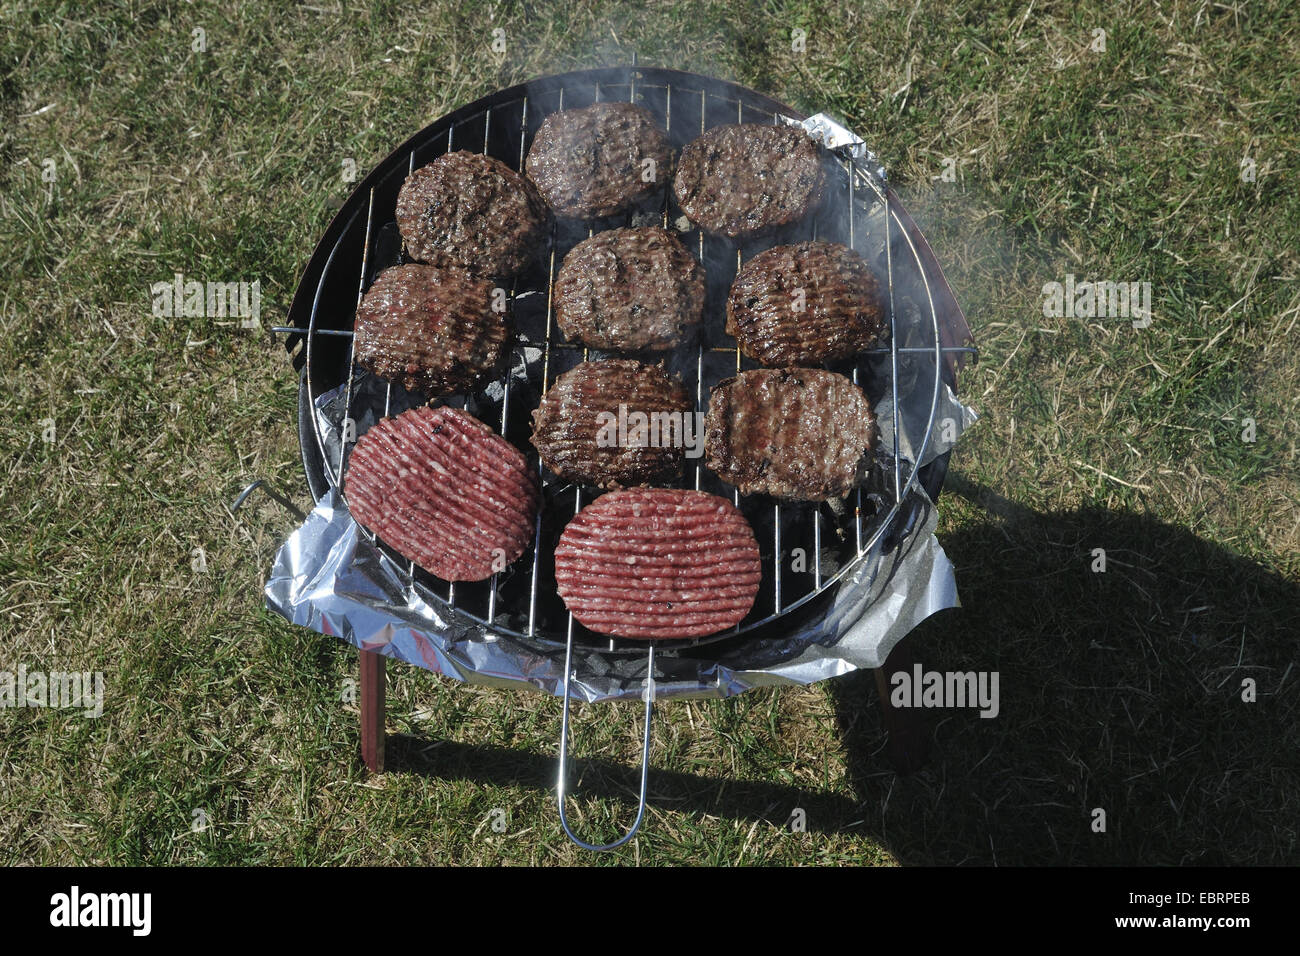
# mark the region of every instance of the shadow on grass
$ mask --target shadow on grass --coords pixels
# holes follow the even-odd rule
[[[805,809],[807,831],[868,833],[905,864],[1275,864],[1296,862],[1300,811],[1300,673],[1291,674],[1300,630],[1300,589],[1280,576],[1180,528],[1144,516],[1091,509],[1038,515],[950,473],[946,490],[983,505],[991,519],[943,538],[957,569],[964,607],[927,620],[909,640],[910,651],[925,670],[998,672],[1000,713],[984,720],[975,709],[921,711],[920,743],[929,743],[929,759],[918,772],[903,776],[889,767],[874,675],[860,672],[829,683],[856,798],[801,788],[651,769],[649,803],[655,808],[786,826],[794,807]],[[389,767],[428,775],[554,790],[557,762],[552,754],[396,737],[389,738]],[[575,762],[570,790],[584,799],[607,797],[635,806],[639,775],[627,766],[591,758]],[[1106,571],[1093,572],[1095,548],[1105,549]],[[1255,702],[1243,701],[1245,679],[1254,680]],[[1105,811],[1105,832],[1094,831],[1097,809]]]
[[[731,820],[762,821],[781,828],[789,825],[794,807],[805,810],[807,833],[838,831],[854,820],[859,805],[847,796],[833,793],[812,793],[801,787],[655,769],[652,754],[648,783],[648,807],[689,814],[709,814]],[[387,738],[386,770],[421,774],[442,779],[459,779],[497,786],[515,786],[555,792],[558,764],[557,756],[530,750],[444,741],[431,748],[427,739],[391,734]],[[605,798],[624,802],[628,812],[619,814],[619,826],[626,827],[632,824],[639,793],[639,768],[597,758],[574,759],[570,773],[569,790],[573,802],[569,812],[572,826],[577,802]],[[577,834],[587,840],[615,839],[623,831],[610,828],[594,834],[578,827]]]
[[[853,675],[832,685],[855,791],[865,806],[857,811],[903,863],[1054,864],[1275,864],[1296,862],[1300,811],[1300,673],[1291,673],[1300,634],[1300,588],[1275,573],[1178,527],[1145,516],[1094,509],[1038,514],[950,474],[946,489],[983,506],[992,519],[944,537],[944,546],[957,568],[964,608],[937,616],[911,637],[911,651],[926,670],[999,672],[999,716],[982,720],[975,710],[923,711],[934,734],[929,763],[908,777],[880,774],[879,727],[870,675]],[[1106,571],[1093,572],[1096,548],[1105,549]],[[1105,810],[1105,832],[1093,830],[1096,809]],[[1242,700],[1247,678],[1255,684],[1255,702]]]

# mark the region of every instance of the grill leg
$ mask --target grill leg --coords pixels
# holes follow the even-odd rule
[[[893,686],[890,679],[894,673],[913,671],[912,637],[908,636],[898,642],[888,656],[883,667],[876,669],[875,676],[883,722],[888,736],[886,750],[888,757],[896,772],[905,775],[920,769],[928,759],[930,742],[929,730],[920,708],[894,708],[889,701]]]
[[[384,769],[385,747],[386,681],[385,657],[380,653],[362,650],[360,654],[360,715],[361,753],[363,761],[371,773],[382,773]]]

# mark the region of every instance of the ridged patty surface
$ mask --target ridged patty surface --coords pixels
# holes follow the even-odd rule
[[[716,633],[740,623],[752,607],[761,579],[760,551],[748,522],[729,500],[700,491],[675,489],[632,489],[603,495],[568,522],[555,551],[556,580],[560,595],[576,619],[596,633],[629,638],[694,638]]]
[[[712,390],[706,422],[705,454],[708,467],[744,494],[762,493],[785,499],[818,501],[844,496],[863,479],[876,438],[875,417],[865,393],[845,376],[819,369],[788,368],[750,370],[722,382]]]
[[[485,277],[511,278],[525,267],[545,244],[551,221],[550,210],[531,181],[494,157],[457,150],[413,171],[401,186],[396,205],[396,220],[411,258],[434,265],[457,267]]]
[[[555,283],[556,321],[569,339],[602,350],[659,351],[673,348],[695,332],[703,315],[706,291],[704,271],[694,257],[671,232],[658,227],[614,229],[598,233],[577,245],[566,255]]]
[[[510,336],[504,313],[494,311],[493,284],[460,271],[408,263],[384,270],[365,293],[358,307],[354,325],[355,361],[383,379],[431,396],[454,393],[475,388],[496,371]]]
[[[528,175],[557,215],[582,219],[615,215],[658,191],[671,176],[671,152],[666,135],[652,114],[644,108],[627,102],[608,102],[553,113],[545,119],[530,147],[525,166]]]
[[[888,336],[880,285],[864,259],[851,248],[837,243],[814,241],[774,247],[758,254],[744,264],[734,280],[726,305],[728,333],[736,336],[744,353],[769,366],[812,365],[848,357],[877,345]]]
[[[761,124],[731,124],[711,128],[683,149],[674,180],[674,193],[678,203],[689,219],[707,232],[735,239],[749,238],[801,220],[820,201],[825,175],[819,146],[799,127]]]
[[[659,431],[660,447],[653,446],[648,428],[643,437],[632,415],[644,415],[648,423],[655,416],[689,416],[693,409],[684,387],[661,367],[626,358],[584,362],[557,378],[533,413],[533,442],[544,464],[565,481],[576,481],[608,489],[641,485],[676,476],[686,455],[682,441],[669,441],[661,424]],[[620,417],[620,405],[624,406],[626,426],[623,437],[609,427]],[[625,437],[626,443],[610,442]]]
[[[532,540],[539,497],[537,477],[524,455],[472,415],[456,408],[424,406],[382,420],[363,433],[348,460],[344,490],[349,507],[355,519],[406,558],[446,581],[481,581],[518,559]]]

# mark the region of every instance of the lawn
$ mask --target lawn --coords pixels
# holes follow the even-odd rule
[[[103,672],[104,715],[24,708],[0,710],[0,863],[70,864],[1175,864],[1300,862],[1300,673],[1292,673],[1300,631],[1300,353],[1300,197],[1300,8],[1288,3],[740,2],[339,4],[15,3],[0,1],[0,437],[0,670]],[[233,515],[229,503],[255,477],[310,505],[295,436],[297,378],[276,335],[315,241],[349,192],[348,163],[363,173],[430,120],[496,89],[552,72],[637,61],[734,79],[808,112],[830,111],[867,139],[937,252],[982,352],[959,385],[982,418],[954,452],[937,535],[955,563],[964,607],[926,622],[914,642],[927,669],[999,671],[1001,714],[950,711],[933,721],[929,764],[908,777],[892,771],[871,676],[660,708],[653,739],[652,803],[640,837],[613,855],[586,855],[563,837],[552,802],[560,704],[550,697],[470,688],[407,666],[389,667],[389,773],[369,778],[357,760],[356,652],[266,612],[259,592],[274,552],[295,521],[264,495]],[[641,738],[638,706],[577,706],[574,749],[587,761],[571,814],[584,833],[609,838],[631,819]],[[261,282],[261,331],[232,320],[154,316],[150,287],[174,278]],[[1123,319],[1045,315],[1043,286],[1072,277],[1150,283],[1154,315],[1145,329]],[[795,807],[806,811],[806,831],[786,825]]]

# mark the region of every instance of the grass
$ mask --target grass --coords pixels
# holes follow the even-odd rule
[[[103,670],[108,687],[102,720],[42,710],[0,710],[0,862],[49,864],[698,863],[1296,863],[1300,783],[1294,642],[1300,629],[1300,481],[1297,476],[1300,201],[1292,188],[1300,152],[1300,13],[1289,3],[1159,5],[775,2],[668,2],[645,5],[484,3],[296,5],[274,13],[223,3],[0,4],[0,371],[0,669]],[[341,158],[364,170],[429,120],[490,91],[540,74],[630,60],[732,77],[805,110],[834,112],[870,140],[941,259],[983,351],[960,385],[983,418],[955,452],[938,534],[956,564],[965,609],[928,621],[914,641],[926,668],[999,670],[1003,711],[994,721],[960,710],[937,718],[928,767],[904,778],[890,770],[870,677],[663,708],[654,730],[653,802],[641,837],[617,854],[592,858],[567,844],[551,801],[559,707],[554,699],[464,687],[409,667],[390,667],[390,773],[368,780],[356,762],[356,708],[343,700],[356,658],[344,645],[287,625],[261,608],[260,582],[292,519],[260,496],[235,517],[226,506],[252,477],[265,477],[306,503],[294,428],[296,380],[277,341],[205,319],[153,318],[148,287],[170,277],[262,280],[265,325],[279,322],[316,238],[345,194]],[[571,812],[582,832],[607,837],[629,820],[639,742],[637,707],[577,707],[574,750],[588,759]],[[1069,274],[1152,282],[1156,319],[1145,331],[1118,320],[1045,318],[1040,288]],[[784,826],[794,807],[807,811],[807,833]],[[1107,549],[1107,573],[1089,571],[1095,547]],[[507,52],[491,53],[492,28],[506,30]],[[1089,828],[1096,807],[1107,810],[1107,832]],[[1107,30],[1105,53],[1091,51],[1094,27]],[[1255,703],[1240,700],[1245,677],[1257,683]],[[793,29],[807,31],[806,52],[791,49]],[[958,180],[939,178],[951,156]]]

